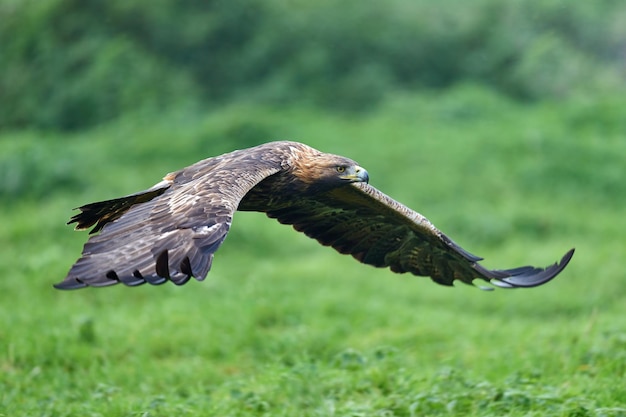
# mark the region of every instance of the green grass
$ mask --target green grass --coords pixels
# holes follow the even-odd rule
[[[626,250],[624,159],[626,100],[606,98],[522,106],[477,88],[461,87],[445,95],[393,97],[374,115],[345,118],[304,109],[261,109],[238,105],[208,116],[174,114],[153,120],[129,119],[88,132],[67,135],[22,131],[0,136],[2,219],[0,226],[0,415],[9,416],[514,416],[626,416],[626,331],[623,256]],[[91,289],[66,293],[52,289],[79,254],[87,235],[64,226],[71,208],[93,200],[111,198],[150,186],[167,173],[203,157],[269,140],[286,138],[303,141],[320,149],[352,157],[369,170],[373,185],[422,213],[471,252],[484,256],[487,267],[551,264],[573,245],[578,251],[563,274],[545,287],[528,290],[483,292],[467,286],[444,288],[424,279],[362,265],[256,213],[239,213],[206,281],[183,286]]]

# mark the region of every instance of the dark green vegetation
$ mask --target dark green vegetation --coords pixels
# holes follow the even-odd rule
[[[381,102],[391,91],[449,87],[462,80],[485,83],[519,99],[566,98],[576,94],[621,89],[626,43],[626,4],[619,0],[574,1],[566,0],[391,0],[377,3],[357,0],[286,1],[282,0],[206,0],[177,2],[169,0],[1,0],[0,7],[0,102],[12,104],[0,106],[0,125],[74,129],[91,126],[130,112],[160,112],[171,107],[219,107],[234,99],[265,103],[300,104],[308,102],[337,111],[367,111]]]
[[[0,142],[0,415],[89,416],[626,416],[626,339],[625,208],[626,102],[614,53],[623,39],[623,1],[573,2],[565,9],[559,1],[506,2],[472,1],[464,8],[447,7],[448,2],[394,2],[398,8],[361,10],[355,1],[349,17],[324,13],[337,5],[329,1],[283,6],[281,2],[186,2],[178,9],[168,2],[116,2],[44,0],[0,2],[1,123]],[[578,249],[568,269],[546,286],[528,290],[483,292],[468,286],[445,288],[421,278],[363,266],[257,213],[239,213],[206,281],[177,286],[117,287],[66,292],[53,290],[77,257],[88,235],[64,225],[77,205],[131,193],[157,183],[163,175],[202,158],[275,139],[291,139],[353,158],[370,171],[371,184],[422,213],[469,251],[485,257],[488,268],[552,264],[571,246]],[[414,66],[401,41],[410,26],[422,35],[413,45],[434,52],[403,79],[401,62]],[[369,49],[335,50],[333,38],[355,45],[376,45],[389,56],[376,68],[358,64]],[[469,44],[484,47],[485,61],[505,66],[472,67],[462,50]],[[229,71],[194,59],[206,48],[220,55]],[[204,27],[204,16],[194,9],[213,6],[211,25]],[[364,30],[375,24],[390,25],[377,36]],[[319,37],[317,55],[307,42],[314,34]],[[543,70],[521,78],[516,68]],[[289,37],[266,28],[294,28]],[[241,29],[224,24],[227,11]],[[564,69],[584,69],[580,80]],[[90,58],[75,64],[80,51]],[[509,20],[495,19],[508,9]],[[227,38],[231,47],[215,47]],[[24,82],[19,89],[8,78]]]
[[[620,416],[625,414],[626,331],[623,256],[625,249],[623,158],[626,102],[615,100],[524,107],[480,89],[462,88],[437,97],[395,99],[373,117],[345,119],[314,111],[274,111],[234,106],[204,118],[190,119],[175,115],[156,121],[122,122],[89,132],[63,135],[26,132],[0,136],[3,187],[2,276],[0,283],[0,384],[4,415],[363,415],[506,415]],[[546,286],[529,290],[483,292],[470,287],[443,288],[423,278],[399,275],[361,265],[259,214],[240,212],[206,282],[181,286],[118,288],[57,292],[50,286],[61,279],[78,254],[86,236],[64,225],[73,206],[138,190],[158,181],[161,175],[206,155],[255,142],[252,138],[295,137],[323,149],[352,156],[370,170],[372,184],[422,212],[465,247],[485,257],[490,267],[553,263],[571,245],[578,251],[563,275]]]

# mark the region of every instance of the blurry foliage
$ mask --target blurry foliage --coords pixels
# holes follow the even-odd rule
[[[18,140],[5,140],[0,142],[0,201],[16,201],[27,196],[39,198],[47,197],[59,190],[75,191],[81,188],[84,184],[74,162],[77,158],[73,151],[65,148],[59,143],[56,147],[38,147],[33,144],[42,138],[35,139],[28,135],[17,135]],[[58,138],[52,141],[52,143],[58,142]]]
[[[623,83],[626,42],[626,3],[618,1],[515,0],[427,1],[394,0],[385,2],[323,0],[315,2],[267,0],[222,1],[122,0],[3,0],[0,5],[0,103],[0,128],[32,126],[60,129],[76,129],[91,126],[130,112],[157,112],[173,106],[217,106],[236,99],[288,104],[305,102],[335,110],[360,111],[371,109],[392,90],[444,88],[465,81],[487,83],[512,96],[525,99],[565,98],[578,93],[614,89]]]

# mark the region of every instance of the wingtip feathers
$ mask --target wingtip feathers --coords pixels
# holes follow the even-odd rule
[[[567,266],[574,254],[576,248],[572,248],[563,256],[559,262],[545,268],[537,268],[529,266],[499,271],[500,270],[491,271],[487,271],[493,274],[490,281],[492,285],[502,288],[529,288],[542,285],[548,282],[558,275]],[[496,276],[494,275],[506,274],[506,276]]]

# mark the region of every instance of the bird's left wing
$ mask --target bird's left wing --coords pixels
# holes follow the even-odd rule
[[[100,234],[92,235],[85,245],[81,257],[71,268],[65,279],[54,287],[61,289],[73,289],[88,286],[105,286],[121,283],[131,286],[147,283],[160,284],[169,280],[180,285],[188,281],[192,276],[200,280],[204,279],[210,269],[214,253],[225,239],[230,227],[233,213],[244,195],[259,182],[280,170],[280,164],[267,157],[261,157],[245,151],[237,151],[230,154],[202,161],[176,173],[168,175],[165,181],[147,191],[118,199],[95,203],[80,207],[81,212],[72,218],[71,222],[77,222],[77,228],[84,228],[95,224],[94,232],[100,230]]]
[[[325,245],[331,246],[341,253],[349,254],[361,262],[378,267],[389,267],[392,271],[400,273],[408,272],[415,275],[428,276],[434,281],[443,285],[451,285],[455,279],[470,284],[478,277],[497,286],[506,288],[539,286],[549,281],[562,271],[573,255],[573,249],[566,253],[560,262],[546,268],[524,267],[500,270],[488,270],[478,263],[482,258],[472,255],[454,242],[423,216],[389,197],[367,183],[354,183],[311,197],[294,200],[290,206],[267,211],[268,216],[286,224],[291,224],[297,230]]]

